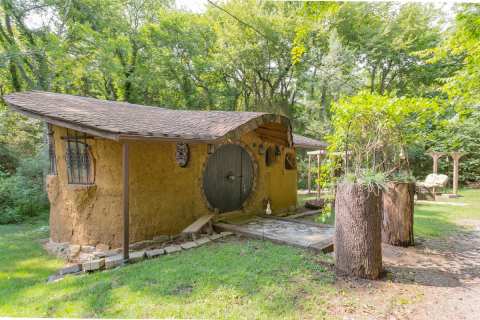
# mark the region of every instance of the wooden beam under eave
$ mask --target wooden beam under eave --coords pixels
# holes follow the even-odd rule
[[[129,259],[129,144],[125,142],[122,145],[122,163],[123,185],[122,199],[123,207],[123,257],[124,263],[127,263]]]
[[[281,145],[286,146],[288,146],[288,142],[286,140],[262,134],[258,134],[258,136],[262,139],[266,140],[266,141]]]
[[[258,134],[263,135],[270,136],[281,139],[286,139],[288,134],[287,131],[282,131],[271,129],[266,129],[261,127],[254,130]]]
[[[270,130],[275,130],[283,132],[287,132],[289,128],[282,123],[270,122],[269,123],[265,123],[259,126],[259,128],[262,128]]]

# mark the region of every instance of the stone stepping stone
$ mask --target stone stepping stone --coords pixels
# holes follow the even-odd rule
[[[124,261],[123,260],[123,255],[121,254],[116,254],[118,255],[110,256],[105,258],[105,268],[108,269],[112,269],[122,265]]]
[[[95,246],[86,245],[82,245],[81,247],[81,251],[85,253],[91,253],[95,252]]]
[[[234,235],[234,233],[229,231],[223,231],[225,232],[221,232],[220,234],[222,237],[226,237],[229,236]]]
[[[147,258],[151,259],[152,258],[159,257],[157,256],[164,255],[165,253],[165,249],[161,248],[163,249],[157,249],[147,250],[146,253]]]
[[[129,262],[132,263],[138,262],[144,260],[145,256],[145,250],[141,250],[143,251],[138,251],[130,252],[129,255]]]
[[[190,242],[186,242],[181,244],[180,245],[181,248],[186,250],[194,248],[198,246],[198,244],[197,243],[193,241],[188,241]]]
[[[105,259],[96,259],[98,260],[93,260],[86,262],[83,263],[82,266],[83,271],[86,272],[99,270],[104,267],[105,261]]]
[[[82,265],[80,264],[75,264],[61,269],[58,271],[58,275],[65,275],[70,274],[77,273],[81,271],[82,271]]]
[[[166,253],[169,254],[180,251],[183,249],[178,245],[171,245],[169,246],[168,246],[164,248]]]
[[[117,255],[117,254],[121,253],[121,250],[117,249],[112,249],[114,250],[110,250],[101,252],[95,252],[93,255],[97,258],[103,258]]]
[[[208,236],[210,240],[214,241],[215,240],[219,239],[223,237],[221,234],[213,234]]]
[[[195,241],[199,246],[211,242],[211,239],[207,237],[203,237],[203,238],[196,239]]]

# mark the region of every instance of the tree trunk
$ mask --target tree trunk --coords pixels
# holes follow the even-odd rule
[[[413,226],[414,204],[415,183],[407,183],[389,182],[382,196],[383,204],[382,242],[397,246],[409,246],[414,244]]]
[[[363,185],[348,183],[342,183],[337,186],[335,205],[335,224],[336,228],[335,237],[335,243],[336,273],[339,275],[346,275],[364,278],[377,279],[380,275],[382,271],[381,226],[381,208],[382,192],[378,187],[371,189]]]

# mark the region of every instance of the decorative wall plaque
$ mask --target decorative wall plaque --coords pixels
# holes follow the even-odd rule
[[[260,144],[258,148],[258,153],[261,155],[265,154],[266,150],[265,146],[262,144]]]
[[[285,169],[290,170],[296,169],[296,157],[294,153],[288,152],[285,156]]]
[[[189,148],[187,144],[183,143],[177,143],[176,146],[176,161],[180,167],[184,167],[187,166],[189,158]]]

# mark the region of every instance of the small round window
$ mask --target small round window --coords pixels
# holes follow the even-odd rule
[[[266,166],[270,166],[275,162],[276,158],[276,156],[275,151],[273,146],[271,146],[267,148],[265,155],[265,162]]]

